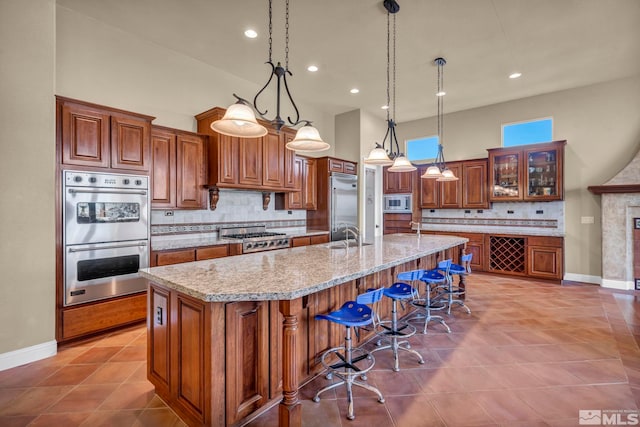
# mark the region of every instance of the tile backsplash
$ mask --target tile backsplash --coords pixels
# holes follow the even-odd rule
[[[262,193],[257,191],[231,190],[220,189],[218,202],[216,210],[151,210],[151,235],[182,233],[197,233],[217,231],[220,226],[245,226],[255,224],[267,224],[267,228],[300,227],[306,226],[306,210],[296,210],[288,211],[275,209],[275,198],[273,192],[267,210],[263,210],[263,202]],[[166,214],[171,211],[171,215]]]
[[[422,223],[427,226],[438,227],[463,227],[468,231],[475,231],[472,229],[477,227],[479,231],[490,229],[497,231],[501,228],[506,232],[513,231],[524,231],[536,229],[545,229],[554,234],[564,234],[565,228],[564,201],[554,202],[507,202],[493,203],[490,209],[422,209]]]

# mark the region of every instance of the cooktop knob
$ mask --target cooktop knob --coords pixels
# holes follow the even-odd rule
[[[128,179],[124,179],[123,182],[124,185],[126,185],[130,184],[130,180]]]
[[[80,176],[75,176],[73,180],[78,183],[82,181],[82,177]]]
[[[135,185],[139,185],[138,186],[142,185],[142,180],[139,180],[139,179],[135,181]]]
[[[90,177],[89,180],[90,183],[95,183],[97,182],[97,178],[93,177]]]

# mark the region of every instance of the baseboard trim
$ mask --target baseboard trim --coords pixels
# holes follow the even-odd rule
[[[0,371],[23,365],[49,357],[53,356],[57,354],[57,341],[51,341],[24,348],[0,354]]]
[[[602,278],[599,276],[588,275],[573,273],[566,273],[564,276],[564,280],[569,281],[588,283],[602,285]]]
[[[619,280],[603,279],[601,286],[606,288],[622,290],[634,290],[634,282],[632,281]]]

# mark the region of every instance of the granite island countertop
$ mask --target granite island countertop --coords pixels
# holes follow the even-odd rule
[[[371,245],[346,248],[338,242],[269,251],[173,265],[140,269],[140,274],[148,280],[194,297],[206,302],[280,300],[291,300],[428,255],[466,243],[468,239],[459,237],[440,235],[393,234],[376,237]]]

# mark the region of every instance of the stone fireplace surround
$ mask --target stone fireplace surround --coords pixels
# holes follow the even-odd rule
[[[602,195],[601,205],[602,213],[602,287],[630,290],[635,289],[636,279],[640,279],[634,276],[635,264],[640,264],[640,254],[634,255],[634,233],[635,218],[640,218],[640,151],[620,173],[603,185],[588,187],[593,193]]]

